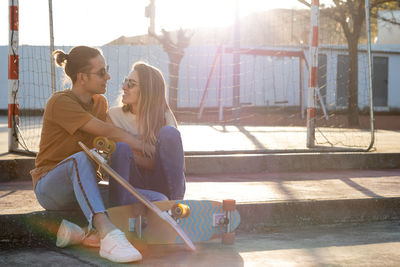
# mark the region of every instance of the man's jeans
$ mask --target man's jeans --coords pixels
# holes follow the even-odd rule
[[[109,182],[110,183],[109,190],[104,190],[100,191],[98,186],[95,165],[84,152],[78,152],[59,163],[56,167],[39,180],[35,189],[35,193],[38,200],[42,207],[48,210],[77,210],[81,209],[88,221],[91,229],[93,215],[97,213],[106,212],[105,206],[103,200],[107,200],[107,192],[110,202],[116,205],[124,205],[138,202],[138,200],[131,195],[121,195],[115,190],[117,181],[111,178]],[[167,197],[161,193],[142,189],[137,190],[151,201],[162,201],[167,200]],[[114,155],[119,155],[121,149],[128,146],[122,143],[118,143]],[[130,176],[124,177],[122,173],[118,173],[124,178],[128,180]]]

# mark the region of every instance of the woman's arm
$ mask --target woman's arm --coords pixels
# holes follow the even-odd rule
[[[141,152],[133,151],[136,164],[139,166],[149,170],[154,170],[155,168],[155,157],[151,158],[145,157]]]
[[[136,149],[132,149],[134,156],[136,164],[141,167],[151,170],[154,170],[155,168],[155,158],[153,157],[151,158],[143,156],[143,154],[141,151],[141,150]],[[107,113],[106,122],[107,123],[113,125],[114,125],[109,115]]]
[[[124,142],[128,144],[133,150],[142,151],[143,146],[145,151],[146,155],[152,158],[155,156],[155,146],[150,144],[144,143],[138,138],[130,134],[124,130],[113,125],[102,121],[96,118],[93,118],[79,129],[83,131],[91,134],[95,136],[104,136],[113,140],[117,142]]]

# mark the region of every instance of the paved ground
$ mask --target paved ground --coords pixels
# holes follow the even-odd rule
[[[260,232],[239,232],[235,246],[222,247],[219,242],[210,242],[198,246],[198,252],[194,253],[187,252],[181,246],[157,246],[141,248],[145,259],[137,266],[344,266],[396,266],[400,257],[400,226],[395,213],[396,220],[355,224],[347,223],[338,225],[286,228],[265,228]],[[315,203],[327,201],[339,201],[330,208],[345,206],[349,215],[361,207],[353,201],[366,200],[378,201],[383,200],[392,200],[397,201],[400,197],[400,169],[354,170],[335,170],[312,172],[299,171],[293,172],[264,172],[240,174],[227,171],[217,175],[187,175],[187,192],[185,199],[216,199],[235,198],[239,204],[246,205],[250,203],[262,208],[275,203],[304,203],[304,211],[315,208]],[[265,149],[305,149],[305,129],[300,127],[295,129],[287,128],[283,129],[258,127],[183,126],[181,129],[185,150],[189,151]],[[74,265],[101,266],[111,264],[97,257],[97,251],[76,247],[65,249],[58,249],[53,246],[37,245],[33,247],[17,247],[8,238],[0,240],[0,265],[44,265]],[[31,182],[26,180],[0,183],[0,216],[24,214],[43,210],[37,202],[33,192]],[[377,130],[374,153],[400,153],[400,131]],[[5,119],[0,116],[0,160],[13,159],[14,155],[7,153],[7,127]],[[363,132],[363,142],[369,138]],[[392,206],[382,206],[391,212]],[[0,231],[7,231],[6,227],[0,227]],[[361,209],[360,216],[366,216]],[[358,136],[351,133],[352,139]],[[332,162],[332,166],[338,163]],[[334,214],[335,210],[329,211]]]
[[[398,222],[383,222],[355,225],[318,226],[310,228],[283,229],[279,232],[256,234],[241,234],[237,236],[235,246],[223,246],[217,241],[199,245],[196,252],[187,252],[183,246],[153,246],[145,248],[140,248],[144,258],[142,262],[134,264],[138,266],[271,266],[398,266],[400,255],[400,226]],[[5,266],[117,266],[100,258],[96,249],[89,249],[79,246],[63,249],[53,247],[25,248],[4,248],[0,253],[0,265]]]
[[[306,146],[306,127],[281,127],[251,126],[189,125],[187,124],[178,126],[181,132],[184,149],[186,152],[223,151],[242,150],[246,151],[261,150],[267,150],[273,152],[277,150],[308,150]],[[320,148],[328,148],[332,147],[346,149],[350,148],[357,149],[365,149],[369,146],[371,139],[371,135],[369,131],[353,129],[325,128],[320,128],[316,130],[316,145]],[[377,129],[375,133],[373,152],[400,152],[400,134],[400,130],[381,130]],[[27,126],[25,132],[25,142],[32,150],[37,151],[38,141],[40,134],[40,130],[32,126]],[[0,115],[0,153],[8,151],[8,133],[7,117]]]

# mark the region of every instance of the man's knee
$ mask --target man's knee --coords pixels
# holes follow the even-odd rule
[[[130,147],[127,143],[123,142],[120,142],[116,143],[116,151],[114,151],[122,154],[131,154],[132,152],[131,148]]]

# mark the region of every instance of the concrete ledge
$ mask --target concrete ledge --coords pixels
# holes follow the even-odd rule
[[[186,161],[187,174],[208,174],[231,173],[252,173],[268,171],[272,172],[289,171],[310,171],[331,170],[360,169],[388,169],[400,167],[400,153],[367,153],[318,153],[284,154],[244,155],[227,155],[205,156],[189,156],[185,157]]]
[[[270,154],[246,154],[224,155],[207,155],[185,156],[186,169],[186,173],[190,175],[212,174],[235,173],[254,173],[267,171],[272,172],[309,171],[332,170],[359,169],[385,169],[400,168],[400,153],[346,153],[333,152],[329,153],[304,153]],[[4,157],[0,158],[0,182],[4,182],[18,179],[21,180],[32,180],[29,171],[34,168],[34,157],[18,157],[12,158],[12,156]]]
[[[238,230],[246,232],[261,231],[265,231],[273,228],[311,225],[353,223],[400,220],[400,198],[371,198],[369,199],[331,200],[305,201],[282,202],[274,203],[253,203],[238,205],[237,208],[241,216],[241,223]]]
[[[238,229],[239,232],[263,232],[278,228],[313,225],[384,221],[400,220],[400,198],[376,198],[374,199],[327,200],[317,201],[297,201],[275,202],[245,203],[236,205],[241,217],[241,222]],[[0,215],[0,239],[2,242],[17,243],[45,243],[51,245],[55,245],[55,238],[60,222],[64,218],[82,226],[86,226],[86,221],[81,212],[56,212],[44,211],[25,214],[13,215]]]
[[[23,180],[30,180],[32,179],[29,172],[35,167],[35,162],[33,157],[24,157],[20,158],[11,158],[1,159],[0,162],[0,182],[5,182],[18,179]]]

